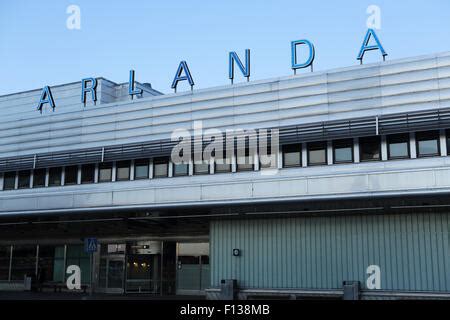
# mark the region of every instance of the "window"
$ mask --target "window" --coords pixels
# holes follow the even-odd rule
[[[259,148],[259,167],[262,169],[273,169],[277,168],[278,158],[278,150],[272,150],[272,147],[269,143],[264,150],[260,145]]]
[[[138,159],[140,160],[135,160],[134,165],[135,165],[134,178],[135,179],[145,179],[149,178],[149,160],[147,159]]]
[[[11,276],[11,280],[19,280],[23,281],[25,275],[28,276],[34,276],[36,272],[36,245],[15,245],[13,248],[12,261]]]
[[[296,167],[301,166],[301,144],[291,144],[282,146],[283,160],[283,167]]]
[[[327,164],[327,143],[325,142],[315,142],[311,143],[307,144],[308,165],[323,165]]]
[[[237,155],[236,159],[237,163],[237,171],[249,171],[254,170],[254,157],[253,153],[250,153],[250,149],[249,148],[245,148],[245,150],[241,150],[237,149],[236,153]]]
[[[131,164],[130,161],[118,161],[116,164],[116,181],[121,181],[130,180],[130,168]]]
[[[106,162],[108,163],[101,163],[99,164],[98,177],[98,182],[111,182],[112,180],[112,163],[110,162]]]
[[[49,168],[49,186],[59,186],[61,185],[62,169],[61,167],[55,167],[53,168]]]
[[[3,189],[6,190],[11,190],[15,189],[15,184],[16,172],[5,172],[3,178],[4,176]]]
[[[337,140],[333,141],[333,162],[336,163],[349,163],[353,162],[353,139],[345,139],[341,140]]]
[[[173,175],[176,176],[185,176],[189,174],[189,164],[187,163],[181,162],[183,163],[174,163],[173,166]]]
[[[169,159],[167,158],[156,158],[153,160],[154,168],[154,176],[155,178],[166,177],[168,176],[168,167]]]
[[[64,184],[66,185],[70,185],[77,184],[78,170],[78,166],[74,165],[73,166],[69,166],[65,167],[65,179]]]
[[[387,141],[388,159],[397,159],[408,158],[410,157],[409,146],[409,134],[397,134],[393,135],[388,135],[386,141]]]
[[[93,164],[83,164],[81,168],[81,183],[84,184],[88,183],[92,183],[94,182],[95,170],[95,165]]]
[[[201,161],[194,161],[194,173],[197,174],[209,174],[210,171],[209,166],[209,161],[207,160],[203,160]]]
[[[214,161],[214,172],[217,173],[221,173],[232,172],[231,167],[233,150],[231,149],[227,151],[225,148],[220,155],[220,150],[219,148],[219,152],[215,152],[214,155],[215,160]]]
[[[371,161],[380,160],[381,158],[381,141],[380,136],[376,136],[374,137],[364,137],[359,139],[360,156],[360,160],[363,161]]]
[[[18,176],[18,187],[19,189],[28,188],[30,187],[30,172],[29,170],[25,170],[23,171],[19,171]]]
[[[0,281],[4,281],[9,280],[9,276],[10,258],[10,246],[2,246],[4,245],[0,246]]]
[[[45,185],[46,169],[35,169],[33,173],[33,188],[44,187]]]
[[[436,156],[440,155],[440,144],[439,131],[429,131],[425,132],[416,132],[416,139],[417,157],[421,157]]]
[[[84,245],[67,245],[66,262],[66,267],[70,265],[76,265],[80,267],[81,271],[81,283],[86,284],[90,282],[91,266],[90,255],[84,251]],[[71,275],[66,274],[66,279]]]

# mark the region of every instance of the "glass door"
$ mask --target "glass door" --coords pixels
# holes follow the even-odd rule
[[[118,293],[123,293],[124,281],[124,260],[119,258],[108,258],[107,276],[106,291],[113,293],[117,292]]]

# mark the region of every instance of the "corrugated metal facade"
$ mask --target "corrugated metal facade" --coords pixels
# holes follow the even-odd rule
[[[286,288],[309,289],[341,289],[343,280],[359,280],[365,289],[367,277],[366,270],[369,265],[379,265],[381,269],[381,290],[450,291],[450,268],[449,247],[450,213],[422,214],[327,216],[241,220],[219,220],[211,223],[210,238],[211,262],[211,282],[213,287],[219,287],[221,279],[236,278],[241,288]],[[241,256],[233,257],[232,248],[240,248]]]

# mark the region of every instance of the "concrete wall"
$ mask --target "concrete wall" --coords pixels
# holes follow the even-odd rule
[[[237,279],[241,288],[341,289],[343,280],[360,280],[364,290],[367,278],[366,269],[372,263],[381,267],[381,290],[450,292],[450,251],[449,247],[450,213],[436,214],[428,213],[423,214],[368,215],[348,216],[328,216],[257,220],[231,220],[215,221],[211,223],[210,240],[211,281],[213,287],[219,287],[221,279]],[[241,256],[235,258],[232,254],[232,248],[241,248]]]

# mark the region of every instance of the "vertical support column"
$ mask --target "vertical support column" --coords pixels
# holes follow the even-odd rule
[[[154,176],[153,163],[153,159],[150,159],[149,162],[149,179],[152,179]]]
[[[413,132],[411,132],[410,135],[410,154],[412,159],[413,159],[417,158],[416,141],[415,137],[415,133]]]
[[[170,160],[169,159],[168,166],[168,177],[173,177],[173,162]]]
[[[301,159],[302,167],[307,167],[308,162],[307,155],[307,143],[302,143],[301,146]]]
[[[282,169],[283,165],[283,159],[282,146],[278,144],[277,161],[277,167],[278,169]]]
[[[38,274],[39,262],[39,250],[40,248],[38,243],[36,246],[36,259],[35,268],[35,272],[36,278]]]
[[[45,187],[48,187],[49,185],[49,169],[47,168],[45,172]]]
[[[80,165],[78,166],[77,177],[77,184],[81,184],[81,174],[82,166]]]
[[[447,150],[447,144],[446,131],[447,130],[444,129],[440,130],[440,146],[441,156],[447,156],[448,151]]]
[[[0,190],[3,190],[4,182],[4,173],[0,174]]]
[[[15,176],[15,184],[14,189],[18,189],[18,179],[19,181],[18,175],[18,171],[16,171]]]
[[[214,174],[215,172],[215,158],[213,157],[211,157],[209,161],[210,174]]]
[[[260,170],[260,167],[259,156],[257,152],[255,152],[253,156],[254,167],[254,171],[256,171]]]
[[[133,181],[135,176],[135,171],[134,160],[131,160],[130,163],[130,180]]]
[[[29,188],[33,188],[34,180],[34,171],[32,168],[30,171],[30,175]]]
[[[232,172],[237,172],[237,157],[235,152],[233,151],[232,157],[231,160],[232,160],[231,167]]]
[[[9,268],[8,277],[8,281],[11,281],[12,271],[12,266],[13,250],[13,245],[10,246],[10,251]]]
[[[112,165],[112,177],[111,181],[113,182],[116,181],[116,162],[114,161]]]
[[[191,176],[194,174],[194,162],[192,158],[190,158],[188,165],[188,175]]]
[[[355,163],[359,163],[360,161],[360,153],[359,142],[359,138],[354,138],[354,146],[353,150],[354,160]]]
[[[99,173],[99,164],[97,163],[95,164],[94,177],[94,183],[98,183]]]
[[[381,160],[384,161],[388,160],[388,155],[387,144],[386,137],[387,136],[383,135],[381,137]]]
[[[333,163],[333,148],[332,141],[327,141],[327,163],[328,165],[332,165]]]
[[[61,185],[64,186],[65,184],[65,167],[62,167],[61,174]]]

